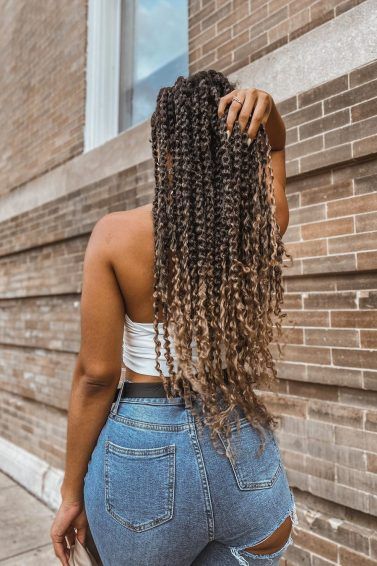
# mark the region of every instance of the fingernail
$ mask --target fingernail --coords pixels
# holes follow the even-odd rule
[[[247,141],[247,145],[249,146],[251,144],[252,140],[250,137],[249,137]]]
[[[230,130],[227,130],[226,135],[227,133],[227,135],[228,140],[231,134]]]

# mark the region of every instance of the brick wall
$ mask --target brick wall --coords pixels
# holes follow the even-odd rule
[[[294,258],[293,266],[287,269],[285,278],[286,294],[285,344],[283,357],[279,360],[280,392],[270,403],[282,416],[283,429],[280,435],[281,445],[291,481],[297,488],[302,529],[296,539],[296,546],[287,553],[297,563],[328,564],[323,560],[343,564],[371,564],[377,562],[375,531],[377,524],[377,284],[377,147],[376,143],[377,107],[374,86],[377,73],[377,63],[373,63],[279,103],[287,129],[287,154],[289,177],[287,189],[291,212],[290,224],[285,237],[288,250]]]
[[[2,71],[0,79],[0,196],[20,185],[80,153],[83,148],[83,135],[85,100],[84,66],[86,45],[86,0],[67,0],[63,2],[32,0],[28,2],[11,2],[0,0],[0,35],[1,39],[0,64]]]
[[[377,386],[376,347],[377,273],[376,235],[377,225],[376,61],[278,103],[287,127],[287,191],[292,217],[285,240],[295,262],[286,271],[285,323],[283,357],[277,360],[280,380],[277,393],[266,394],[267,402],[281,417],[280,444],[290,481],[296,496],[300,526],[284,563],[291,565],[327,566],[333,564],[370,566],[377,562]],[[152,200],[154,179],[151,159],[113,176],[101,180],[0,223],[0,435],[61,469],[64,463],[66,412],[71,376],[79,341],[79,309],[83,254],[94,222],[108,212],[133,208]],[[352,8],[358,2],[266,1],[241,2],[190,1],[190,69],[215,67],[227,72],[238,69],[266,53]],[[71,124],[47,131],[46,121],[37,114],[29,122],[33,129],[5,130],[11,149],[7,148],[3,129],[0,170],[3,194],[81,151],[76,133],[69,135]],[[55,64],[72,59],[71,113],[83,126],[83,93],[79,94],[83,80],[85,19],[83,2],[60,3],[51,18],[62,23],[62,34],[71,36],[64,49],[61,40],[56,39]],[[64,112],[60,94],[60,79],[49,83],[50,65],[29,55],[40,75],[34,105]],[[18,37],[40,20],[29,18],[29,3],[19,3],[14,9],[15,21],[25,20]],[[20,106],[13,101],[0,115],[5,125],[7,112],[17,120]],[[14,97],[21,97],[24,84],[19,73],[13,75]],[[9,57],[8,42],[21,42],[3,32],[1,57]],[[38,151],[31,152],[21,137],[34,138]],[[3,12],[11,22],[11,3],[4,3]],[[53,36],[49,26],[43,28],[47,44]],[[49,17],[52,4],[45,3],[45,18]],[[65,145],[64,136],[68,136],[70,149]]]
[[[191,0],[189,4],[189,49],[190,71],[195,72],[202,69],[215,68],[227,74],[237,70],[330,20],[353,8],[365,0]]]
[[[52,465],[62,468],[64,464],[65,428],[71,377],[80,340],[79,309],[82,280],[82,264],[87,242],[94,224],[98,218],[109,212],[137,207],[151,201],[153,193],[153,165],[150,161],[108,178],[26,212],[0,223],[0,436],[32,452]]]

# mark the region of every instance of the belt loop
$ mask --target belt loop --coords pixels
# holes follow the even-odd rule
[[[121,384],[119,388],[118,386],[118,392],[116,398],[116,399],[111,412],[116,415],[118,411],[119,403],[122,396],[123,389],[126,381],[124,378],[122,382],[121,380]]]

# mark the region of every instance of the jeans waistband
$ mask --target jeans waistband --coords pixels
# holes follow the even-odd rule
[[[154,383],[150,382],[132,382],[126,380],[122,392],[122,398],[127,397],[137,397],[135,398],[144,397],[156,398],[159,397],[167,397],[162,382],[158,382]]]

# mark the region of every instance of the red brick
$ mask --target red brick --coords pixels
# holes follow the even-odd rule
[[[232,9],[232,5],[229,1],[228,3],[221,7],[214,10],[212,14],[205,18],[201,20],[201,25],[203,30],[207,28],[216,22],[216,23],[221,21],[226,16],[230,13]]]
[[[344,271],[351,271],[355,270],[356,264],[356,259],[354,254],[342,254],[344,255],[339,255],[324,257],[305,259],[302,260],[303,264],[303,271],[305,274],[314,273],[321,273],[325,272],[330,273],[336,273]]]
[[[355,104],[365,100],[370,99],[375,95],[377,84],[377,80],[373,80],[375,81],[370,81],[362,85],[332,97],[324,101],[324,110],[325,114],[330,112],[332,113],[342,108],[347,108],[352,105],[355,109]]]
[[[326,240],[314,240],[301,243],[290,243],[286,246],[288,253],[292,255],[294,259],[295,258],[306,257],[321,256],[326,255],[327,251],[327,244]]]
[[[333,238],[329,241],[329,254],[334,254],[352,252],[363,250],[374,250],[377,246],[376,237],[376,233],[369,232],[367,233],[348,236],[344,236]]]
[[[310,90],[298,95],[298,103],[299,107],[306,106],[315,102],[320,101],[325,98],[340,92],[347,90],[348,86],[348,78],[346,74],[342,76],[317,86]]]
[[[375,230],[377,230],[377,212],[373,212],[371,213],[362,214],[355,217],[355,222],[356,232],[365,232]]]
[[[322,399],[328,401],[336,401],[338,398],[338,387],[334,385],[328,385],[316,383],[314,384],[310,383],[298,382],[293,381],[289,383],[289,393],[295,396],[304,398],[315,399]]]
[[[377,63],[374,61],[356,69],[350,73],[350,86],[352,87],[368,82],[373,78],[377,76]]]
[[[353,157],[356,158],[373,154],[377,153],[377,135],[372,135],[366,138],[357,140],[352,143],[352,149]]]
[[[320,203],[321,202],[335,200],[342,198],[348,197],[353,195],[353,189],[352,180],[348,180],[341,181],[330,185],[321,186],[315,189],[311,188],[302,192],[301,197],[301,202],[302,206]]]
[[[304,173],[328,166],[333,165],[347,161],[352,158],[352,151],[351,144],[339,142],[343,144],[338,147],[333,147],[329,149],[326,144],[326,149],[300,159],[300,172]],[[340,128],[337,132],[341,132]]]
[[[0,153],[3,157],[0,176],[1,187],[0,193],[4,194],[83,152],[83,134],[85,118],[85,79],[87,11],[86,3],[69,0],[60,4],[58,10],[54,3],[32,5],[26,2],[4,5],[1,21],[2,52],[1,105],[3,112],[1,127]]]
[[[215,2],[210,0],[205,3],[203,8],[198,11],[196,11],[193,13],[189,13],[189,22],[190,26],[192,26],[203,20],[203,19],[214,11],[215,7]]]
[[[315,419],[327,422],[340,424],[341,425],[350,426],[361,429],[363,425],[363,411],[356,407],[350,407],[332,402],[327,402],[315,400],[313,399],[308,406],[308,414],[309,418]]]
[[[339,200],[328,203],[327,208],[327,214],[329,218],[358,214],[366,212],[370,212],[377,209],[377,193],[372,195],[368,194]]]
[[[325,311],[289,311],[284,321],[284,326],[295,326],[318,327],[329,326],[329,313]]]
[[[326,218],[326,209],[324,204],[319,204],[312,206],[304,207],[297,210],[293,210],[290,215],[290,225],[299,224],[304,224],[308,222],[312,222]]]
[[[331,312],[331,327],[348,328],[377,328],[377,311],[369,311],[337,311]]]
[[[365,428],[368,431],[377,432],[377,411],[366,411],[366,415]]]
[[[354,330],[326,329],[305,329],[305,344],[310,345],[326,346],[345,347],[359,347],[359,339],[358,332]],[[362,347],[369,347],[362,344]]]
[[[368,270],[377,269],[377,251],[372,251],[368,252],[361,252],[357,254],[357,268],[360,270]]]
[[[288,141],[287,139],[286,154],[286,158],[289,162],[295,159],[321,150],[324,148],[323,137],[322,135],[318,135],[318,136],[301,141],[297,143],[292,143],[291,137]]]
[[[357,195],[367,193],[374,193],[377,189],[377,175],[366,175],[368,176],[359,177],[354,179],[355,193]]]
[[[336,129],[324,134],[325,143],[325,147],[329,148],[367,137],[375,134],[377,127],[377,115],[368,119],[346,126]]]
[[[268,46],[268,37],[267,33],[261,33],[252,38],[252,40],[234,51],[234,58],[237,60],[241,60],[246,57],[255,55],[259,51]]]
[[[333,561],[336,562],[337,558],[338,546],[331,541],[325,539],[325,538],[314,535],[314,533],[302,529],[297,532],[295,539],[295,543],[300,547],[315,553],[316,554]]]
[[[297,109],[297,96],[294,96],[289,98],[282,101],[277,102],[276,105],[281,115],[283,116]]]
[[[358,553],[344,547],[339,548],[339,564],[342,566],[355,566],[357,563],[357,566],[375,566],[375,560],[362,555]]]
[[[248,29],[256,23],[262,20],[267,17],[268,13],[268,9],[267,5],[263,5],[260,9],[254,8],[251,13],[251,14],[246,17],[241,19],[238,23],[235,24],[234,29],[234,36],[242,32],[246,29]]]
[[[284,117],[284,123],[287,129],[304,123],[319,117],[322,116],[322,105],[320,101],[305,108],[301,108],[295,111],[291,112]]]
[[[315,383],[320,383],[334,385],[341,385],[347,387],[361,387],[363,382],[361,370],[358,370],[346,368],[337,368],[332,366],[314,365],[308,365],[306,369],[307,381]]]
[[[231,38],[231,31],[230,29],[226,29],[226,30],[221,33],[222,34],[214,35],[213,39],[202,44],[202,52],[204,56],[214,49],[218,47]]]
[[[368,118],[377,114],[377,98],[372,99],[356,105],[351,108],[351,116],[352,122],[354,122]]]
[[[339,235],[344,234],[353,233],[353,219],[350,217],[347,218],[342,218],[320,222],[315,222],[302,226],[301,229],[302,236],[304,240],[311,240],[320,237],[326,237]]]
[[[222,46],[217,49],[217,54],[219,58],[222,57],[232,51],[237,47],[238,48],[243,45],[248,41],[249,37],[248,31],[247,31],[242,34],[221,45]]]
[[[353,292],[344,292],[342,293],[326,293],[310,294],[304,298],[304,308],[309,310],[316,309],[331,309],[329,310],[337,309],[354,309],[357,307],[356,300],[356,294]]]
[[[329,130],[333,130],[340,127],[350,123],[350,117],[348,109],[344,110],[341,110],[315,120],[306,123],[299,127],[299,131],[300,139],[310,138],[319,134],[322,134]]]

